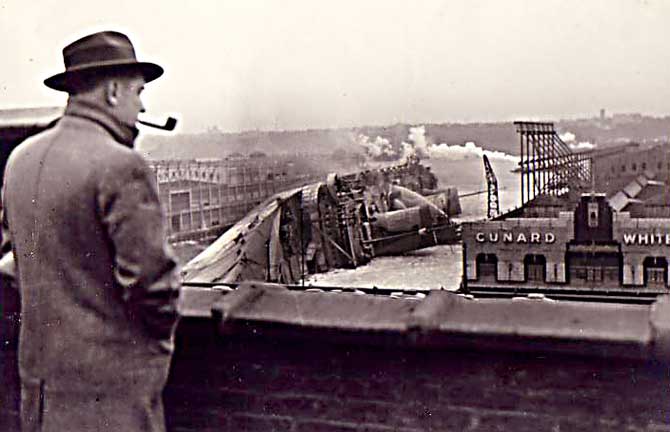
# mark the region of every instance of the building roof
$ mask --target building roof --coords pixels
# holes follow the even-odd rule
[[[4,109],[0,109],[0,129],[11,127],[24,127],[38,125],[43,125],[45,126],[62,115],[63,111],[63,108],[57,107],[39,107],[35,108],[26,108]]]
[[[623,210],[632,200],[622,191],[618,192],[608,200],[610,205],[615,211],[619,212]]]

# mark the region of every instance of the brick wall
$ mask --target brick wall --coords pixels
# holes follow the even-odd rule
[[[199,431],[318,431],[335,432],[364,431],[601,431],[670,431],[670,383],[667,367],[652,362],[568,356],[426,350],[366,345],[336,345],[321,341],[305,341],[232,336],[222,340],[214,337],[211,322],[191,321],[181,327],[179,346],[165,397],[169,430],[174,432]]]

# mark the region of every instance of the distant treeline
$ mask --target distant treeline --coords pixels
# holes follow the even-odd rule
[[[388,139],[394,147],[399,147],[403,141],[408,141],[410,128],[417,125],[398,124],[389,126],[367,126],[358,128],[284,131],[252,131],[237,133],[224,133],[216,131],[193,134],[178,134],[171,136],[146,135],[138,147],[152,159],[224,158],[236,153],[247,155],[254,153],[276,154],[307,153],[330,154],[336,156],[348,153],[363,153],[364,149],[357,142],[356,136],[363,134],[373,139],[378,136]],[[562,120],[554,123],[559,134],[569,132],[574,135],[576,142],[586,141],[603,145],[629,141],[644,143],[657,142],[667,142],[670,134],[670,117],[659,118],[630,114],[611,117],[573,120]],[[496,123],[442,124],[424,124],[426,140],[431,144],[461,145],[471,140],[484,149],[501,151],[511,154],[519,154],[519,144],[513,123],[509,122]]]

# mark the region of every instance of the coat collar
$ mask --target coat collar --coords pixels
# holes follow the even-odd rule
[[[125,125],[118,121],[105,107],[88,101],[84,101],[70,98],[64,113],[65,116],[72,116],[86,119],[98,124],[108,131],[116,141],[130,148],[134,147],[134,142],[139,132],[137,128]]]

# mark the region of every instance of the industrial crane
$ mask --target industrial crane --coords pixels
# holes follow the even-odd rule
[[[498,188],[498,182],[489,160],[486,155],[483,155],[483,160],[487,184],[488,199],[487,204],[487,218],[492,219],[500,214]]]

